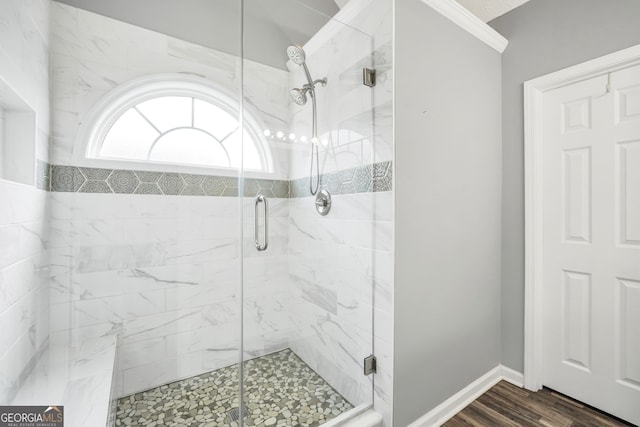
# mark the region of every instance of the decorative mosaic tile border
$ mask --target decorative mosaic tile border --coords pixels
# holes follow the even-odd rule
[[[235,177],[200,175],[176,173],[90,168],[70,166],[50,165],[44,162],[38,161],[38,173],[37,188],[57,192],[69,192],[115,194],[176,195],[201,196],[236,197],[239,192],[239,179]],[[332,195],[387,191],[392,190],[392,162],[388,161],[339,171],[321,175],[321,188],[326,188]],[[309,181],[306,177],[290,181],[245,178],[243,196],[250,197],[260,194],[274,198],[293,198],[309,196]]]
[[[392,191],[392,180],[393,170],[391,161],[377,163],[338,171],[320,175],[320,188],[323,188],[333,195],[388,191]],[[309,189],[309,178],[306,177],[290,181],[291,193],[290,198],[306,197],[310,196]]]
[[[214,196],[225,197],[233,197],[238,196],[238,178],[234,177],[213,176],[175,173],[103,169],[53,165],[51,169],[51,191],[58,192],[100,193],[162,195]],[[279,198],[289,198],[289,181],[254,179],[246,178],[244,182],[244,196],[254,196],[260,193],[268,197]]]

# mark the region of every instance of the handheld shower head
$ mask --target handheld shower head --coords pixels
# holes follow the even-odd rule
[[[301,106],[305,105],[307,101],[307,91],[312,99],[313,114],[312,129],[312,141],[317,141],[317,121],[316,98],[315,90],[316,84],[320,83],[322,86],[326,86],[327,82],[326,78],[318,80],[313,80],[306,63],[306,55],[304,49],[298,45],[292,45],[287,48],[287,54],[291,61],[295,64],[302,67],[307,79],[307,83],[300,88],[293,88],[290,92],[290,96],[293,102]],[[320,184],[320,178],[318,148],[318,144],[312,144],[311,161],[311,167],[309,181],[309,188],[312,195],[317,194]],[[314,156],[316,165],[316,184],[314,189],[312,176],[313,170]]]
[[[288,56],[293,63],[297,65],[302,65],[305,63],[306,57],[305,51],[298,45],[292,45],[287,48],[287,52]]]
[[[290,91],[290,96],[291,98],[296,104],[301,106],[306,104],[307,100],[307,98],[306,94],[307,90],[305,89],[295,88]]]

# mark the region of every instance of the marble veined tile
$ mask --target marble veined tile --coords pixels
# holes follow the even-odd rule
[[[33,258],[27,258],[9,266],[4,269],[0,270],[0,314],[8,308],[16,303],[38,285],[36,273],[37,264]]]
[[[133,343],[123,344],[118,347],[117,358],[117,365],[119,370],[126,370],[138,366],[163,360],[167,357],[167,337],[163,336]]]
[[[20,238],[21,228],[17,225],[0,227],[0,241],[7,242],[0,246],[0,268],[4,268],[9,266],[19,260],[20,246]]]
[[[138,267],[148,267],[160,265],[164,265],[170,261],[169,252],[165,245],[151,243],[153,244],[121,245],[105,245],[83,246],[78,248],[74,267],[74,271],[80,273],[84,273],[113,270],[123,270]]]
[[[156,314],[128,319],[123,322],[123,343],[131,343],[187,331],[199,328],[203,324],[202,311],[199,307],[172,311],[168,311]]]

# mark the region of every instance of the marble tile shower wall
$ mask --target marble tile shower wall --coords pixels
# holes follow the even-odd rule
[[[372,378],[362,375],[363,359],[374,351],[372,317],[379,304],[390,299],[389,286],[392,280],[391,274],[392,192],[351,194],[334,196],[330,218],[308,215],[310,198],[291,199],[289,237],[289,270],[292,287],[292,298],[288,306],[293,325],[290,346],[297,354],[351,402],[355,405],[372,402]],[[382,311],[376,314],[385,314],[384,321],[375,324],[375,333],[388,332],[391,318]],[[382,363],[380,375],[390,366]],[[376,355],[382,349],[375,348]]]
[[[48,202],[49,194],[31,186],[0,180],[0,328],[2,332],[0,340],[0,405],[8,404],[40,358],[46,356],[49,334],[48,327],[49,317],[48,272],[49,263]],[[48,72],[49,50],[49,0],[28,1],[13,0],[0,2],[0,69],[0,78],[9,84],[37,113],[36,157],[40,168],[48,161],[49,109],[49,83]]]
[[[79,124],[93,104],[118,84],[150,73],[185,72],[201,75],[232,92],[240,90],[239,58],[55,2],[52,6],[53,139],[51,165],[52,232],[51,337],[59,342],[112,334],[119,335],[117,393],[121,396],[238,362],[239,318],[240,249],[237,238],[241,225],[239,200],[233,197],[239,192],[237,178],[88,168],[73,164],[73,146]],[[246,257],[246,277],[256,287],[251,298],[245,298],[246,334],[252,344],[245,346],[248,357],[286,348],[289,322],[282,312],[283,288],[288,280],[286,262],[288,199],[272,199],[270,251]],[[286,129],[288,116],[287,72],[249,61],[245,61],[245,106],[266,129]],[[288,197],[288,151],[285,142],[270,141],[275,173],[267,177],[256,176],[245,182],[246,189]],[[251,223],[243,224],[247,254],[252,243]],[[245,200],[247,213],[253,208],[253,199]]]
[[[373,394],[374,409],[383,415],[386,425],[391,425],[393,374],[393,256],[392,219],[393,199],[391,191],[393,146],[392,111],[392,1],[351,0],[335,18],[350,26],[330,25],[321,30],[305,45],[309,66],[315,78],[327,76],[329,83],[326,88],[318,88],[320,140],[327,139],[328,144],[320,148],[321,169],[323,173],[322,186],[334,194],[332,212],[322,219],[308,206],[313,202],[308,197],[291,199],[289,223],[289,272],[294,296],[290,304],[293,327],[290,343],[291,348],[354,404],[372,401],[370,377],[362,376],[362,359],[374,350],[378,360],[378,371],[375,376]],[[299,147],[291,156],[291,193],[301,196],[307,194],[306,185],[309,163],[309,147]],[[297,135],[310,127],[310,109],[292,105],[292,127]],[[377,84],[372,90],[362,86],[362,69],[366,66],[377,70]],[[359,183],[370,163],[371,193],[343,191],[363,186]],[[304,80],[298,67],[290,67],[292,85]]]
[[[51,337],[58,342],[114,334],[121,336],[118,352],[119,396],[237,363],[239,355],[239,302],[240,264],[238,240],[240,209],[238,198],[215,197],[65,193],[52,193],[54,216],[52,223],[52,240],[56,243],[52,256],[53,277],[51,287],[52,312]],[[251,222],[245,223],[245,281],[255,288],[254,298],[245,300],[246,334],[252,345],[246,346],[247,356],[257,356],[287,347],[288,324],[282,310],[286,280],[286,263],[288,199],[272,199],[271,218],[272,237],[269,251],[264,253],[251,252]],[[253,199],[246,198],[245,210],[253,208]]]

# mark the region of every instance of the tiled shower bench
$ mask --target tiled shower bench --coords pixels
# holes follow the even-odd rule
[[[115,414],[115,386],[114,382],[116,347],[116,336],[108,336],[84,341],[78,346],[53,346],[41,359],[18,392],[11,405],[64,405],[65,427],[92,427],[113,426]]]

